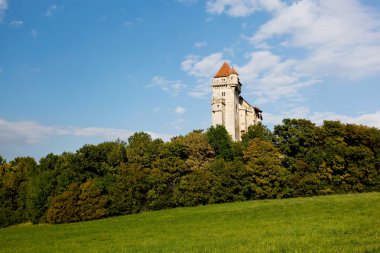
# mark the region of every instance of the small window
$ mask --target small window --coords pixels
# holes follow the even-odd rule
[[[225,96],[225,92],[222,92],[222,96]]]

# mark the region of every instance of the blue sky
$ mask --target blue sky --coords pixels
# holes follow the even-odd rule
[[[369,0],[206,0],[174,0],[152,1],[130,0],[56,0],[0,0],[0,155],[9,160],[19,156],[32,156],[38,159],[51,152],[59,154],[65,151],[73,152],[85,144],[94,144],[119,138],[125,140],[136,131],[149,132],[153,137],[168,140],[173,136],[187,133],[194,129],[207,129],[210,125],[210,80],[225,60],[236,68],[243,86],[242,94],[247,101],[263,109],[264,125],[272,127],[288,117],[309,119],[318,124],[327,119],[372,126],[380,128],[380,2]]]

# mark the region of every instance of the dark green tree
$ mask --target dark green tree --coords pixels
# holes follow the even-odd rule
[[[275,137],[273,133],[264,125],[260,124],[256,124],[258,125],[253,125],[248,127],[248,131],[242,135],[242,142],[245,148],[246,147],[248,146],[250,141],[256,138],[257,138],[268,141],[269,142],[275,142]]]
[[[209,165],[206,169],[211,172],[213,176],[212,181],[211,196],[209,202],[212,203],[221,203],[237,201],[241,201],[249,198],[250,194],[248,187],[247,189],[248,181],[248,172],[245,167],[242,161],[225,162],[223,159],[216,159],[213,163]]]
[[[160,139],[153,140],[149,134],[142,132],[138,132],[128,138],[127,154],[127,158],[130,163],[134,163],[142,165],[145,168],[150,168],[152,163],[159,155],[161,151],[163,143],[164,142]]]
[[[206,133],[207,138],[212,148],[215,152],[217,158],[223,159],[226,161],[232,161],[234,158],[234,151],[232,145],[232,140],[224,126],[220,125],[218,125],[215,127],[213,126],[208,129]]]
[[[287,184],[288,176],[288,172],[282,165],[282,155],[270,142],[260,139],[253,139],[248,146],[244,153],[244,157],[246,161],[246,166],[251,178],[251,184],[250,186],[253,193],[253,199],[275,198],[279,198],[288,196]]]
[[[214,159],[214,152],[207,139],[206,135],[202,133],[198,132],[192,132],[184,136],[180,136],[172,140],[172,146],[179,147],[183,147],[186,153],[185,157],[180,154],[179,158],[186,157],[186,164],[192,169],[197,169],[201,168],[205,166]]]
[[[149,171],[151,169],[144,168],[139,164],[122,163],[120,167],[120,171],[115,176],[116,180],[110,189],[108,196],[109,201],[108,212],[109,216],[137,213],[143,210],[146,210],[147,200],[147,193],[149,189],[148,179]]]

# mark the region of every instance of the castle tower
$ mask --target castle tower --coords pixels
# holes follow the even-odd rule
[[[239,97],[241,90],[241,84],[239,81],[238,74],[234,68],[231,68],[226,61],[215,75],[214,79],[211,85],[212,87],[212,126],[223,125],[231,136],[233,140],[240,140],[239,125]]]
[[[231,68],[226,61],[215,75],[211,84],[212,90],[212,99],[211,103],[212,111],[212,124],[214,127],[218,125],[224,125],[233,140],[241,140],[241,136],[247,131],[249,126],[260,123],[262,119],[262,111],[258,108],[252,106],[240,96],[242,83],[239,82],[238,74],[234,68]]]

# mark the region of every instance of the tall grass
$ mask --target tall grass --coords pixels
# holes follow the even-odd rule
[[[34,225],[14,226],[0,230],[0,252],[159,252],[380,252],[380,193],[366,193],[304,198],[256,201],[206,206],[191,208],[181,208],[112,218],[88,222],[58,225]]]

